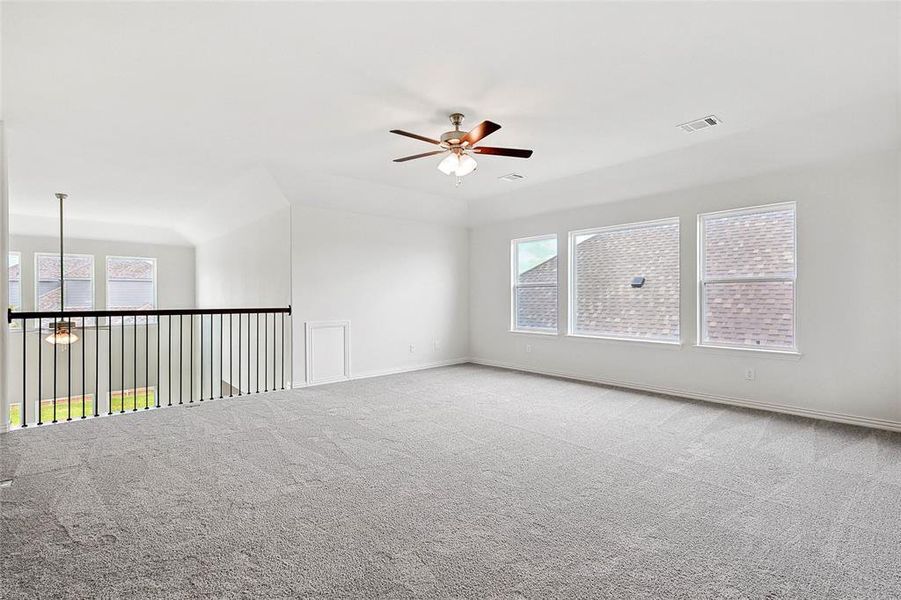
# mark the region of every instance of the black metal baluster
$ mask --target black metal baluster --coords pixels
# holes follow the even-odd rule
[[[112,338],[113,325],[112,321],[112,317],[107,317],[108,325],[108,360],[109,364],[108,373],[109,382],[108,395],[108,415],[112,415],[112,393],[113,389],[112,380],[112,349],[113,345]]]
[[[121,320],[121,375],[120,396],[120,414],[125,413],[125,335],[126,327],[125,320],[125,315],[121,315]]]
[[[137,386],[138,376],[138,357],[137,353],[138,349],[138,315],[134,314],[133,331],[133,341],[134,345],[133,360],[134,364],[132,397],[133,401],[133,411],[137,411],[137,396],[138,390]]]
[[[82,419],[86,418],[85,402],[86,390],[85,363],[85,357],[87,341],[85,323],[86,319],[82,317],[82,345],[81,347],[82,351],[81,356],[82,354],[82,386],[81,390],[82,402],[82,410],[81,417]]]
[[[43,351],[41,335],[41,321],[40,317],[37,321],[38,359],[38,373],[37,390],[38,390],[36,411],[37,425],[42,425],[42,362],[42,357]]]
[[[182,391],[182,376],[184,375],[185,349],[185,325],[182,321],[182,316],[178,314],[178,403],[183,405],[181,389]]]
[[[289,349],[292,359],[289,363],[289,367],[290,381],[289,387],[293,386],[295,380],[293,376],[293,367],[294,363],[293,358],[294,354],[293,350],[294,348],[293,344],[294,340],[293,331],[293,317],[292,308],[289,303],[288,310],[288,314],[291,318],[288,326],[292,328],[292,334],[289,338]]]
[[[233,397],[233,386],[234,382],[233,373],[233,354],[232,350],[233,344],[233,314],[229,313],[229,363],[230,367],[229,388],[229,398]]]
[[[67,351],[67,417],[66,421],[71,421],[71,383],[72,379],[71,374],[71,363],[72,365],[71,357],[73,349],[69,343],[66,349]],[[68,334],[69,336],[73,335],[72,322],[71,318],[68,322]]]
[[[57,367],[58,359],[57,350],[59,344],[53,343],[54,349],[53,380],[53,416],[52,423],[57,423]],[[53,329],[54,335],[57,330],[57,318],[54,316],[54,327]]]
[[[200,357],[201,359],[199,368],[200,374],[200,381],[199,398],[200,402],[204,401],[203,390],[203,377],[204,373],[203,368],[204,344],[203,342],[204,338],[204,315],[200,313]],[[193,319],[192,322],[193,325]]]
[[[149,408],[149,323],[149,315],[145,315],[145,404],[144,408],[145,410]]]
[[[242,338],[243,327],[242,320],[242,313],[239,313],[239,328],[238,326],[239,334],[238,355],[239,371],[238,378],[238,382],[239,396],[243,395],[242,386],[242,368],[243,364],[242,359]]]
[[[156,328],[157,334],[156,338],[157,344],[157,354],[156,365],[157,375],[154,394],[155,398],[155,403],[156,409],[160,407],[161,378],[160,361],[160,344],[161,324],[161,320],[158,315],[156,318]]]
[[[277,335],[276,328],[278,315],[275,313],[273,313],[273,354],[272,352],[273,360],[272,366],[273,372],[273,384],[272,391],[276,391],[278,389],[277,380],[277,356],[278,356],[276,343],[277,341]]]
[[[27,427],[27,319],[22,319],[23,351],[23,368],[22,372],[23,376],[22,387],[23,387],[22,396],[21,427]],[[40,343],[40,335],[38,338]],[[38,349],[40,352],[40,345]]]
[[[284,344],[285,336],[285,313],[281,313],[281,358],[282,356],[281,365],[281,389],[284,390],[285,388],[285,342]]]
[[[94,403],[94,418],[99,416],[99,347],[100,342],[99,335],[99,318],[95,318],[95,382]]]
[[[223,364],[223,332],[224,334],[223,325],[223,315],[224,314],[220,313],[220,334],[219,338],[220,344],[220,357],[218,386],[220,391],[219,398],[223,398],[222,384]],[[213,394],[211,390],[211,400],[213,396]],[[212,324],[211,329],[212,331]]]
[[[268,323],[268,313],[265,313],[264,318],[264,360],[263,364],[264,370],[264,391],[268,392]]]
[[[172,338],[171,334],[172,318],[171,313],[168,317],[167,330],[168,342],[167,365],[167,402],[168,406],[172,406],[172,379],[171,375],[172,359]]]

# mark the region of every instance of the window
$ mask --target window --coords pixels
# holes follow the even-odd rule
[[[152,258],[134,257],[107,257],[107,309],[112,310],[133,310],[154,309],[156,305],[156,290],[155,286],[156,260]],[[134,317],[125,317],[126,323],[134,323]],[[122,322],[120,318],[113,318],[114,323]],[[155,317],[151,317],[149,322],[155,322]]]
[[[701,345],[792,351],[796,350],[795,315],[796,244],[796,211],[794,203],[699,215],[700,308],[699,338]]]
[[[94,270],[93,257],[89,255],[66,254],[64,258],[65,280],[65,310],[93,310]],[[36,307],[38,311],[60,311],[60,262],[59,255],[38,252],[35,256],[36,272]]]
[[[21,283],[21,255],[17,252],[10,252],[8,256],[8,277],[9,293],[8,304],[10,309],[14,311],[20,311],[22,306]],[[12,329],[17,329],[21,327],[21,321],[15,320],[8,325]]]
[[[557,253],[557,237],[552,235],[515,240],[512,243],[512,331],[557,333],[558,324]]]
[[[572,232],[570,236],[571,275],[570,314],[570,334],[633,340],[676,342],[680,341],[680,289],[679,218],[663,220]]]
[[[17,252],[10,252],[8,258],[8,269],[9,297],[8,302],[10,308],[14,311],[19,311],[21,308],[21,255]]]

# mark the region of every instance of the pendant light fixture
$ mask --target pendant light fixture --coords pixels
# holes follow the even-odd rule
[[[54,323],[52,332],[45,339],[48,343],[65,347],[78,341],[79,337],[74,332],[73,322],[66,320],[58,320]],[[60,278],[60,309],[65,312],[65,281],[64,250],[63,209],[63,202],[67,198],[67,194],[63,193],[54,194],[59,201],[60,225],[60,258],[59,262]]]

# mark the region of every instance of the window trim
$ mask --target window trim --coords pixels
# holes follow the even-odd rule
[[[560,254],[559,236],[555,233],[511,239],[510,245],[510,318],[509,333],[546,335],[555,336],[560,334],[559,288],[560,264],[559,260]],[[548,240],[555,240],[556,247],[557,269],[557,280],[553,285],[541,283],[521,284],[517,283],[518,259],[517,247],[519,243]],[[531,328],[517,327],[516,310],[516,294],[517,288],[541,288],[543,287],[554,287],[557,291],[557,317],[555,326],[551,328]]]
[[[567,320],[566,335],[570,337],[602,340],[647,343],[681,346],[683,342],[683,334],[681,314],[682,306],[681,298],[682,294],[681,225],[681,218],[676,216],[657,219],[575,230],[568,233],[568,258],[567,271],[568,275],[567,304]],[[678,303],[678,326],[679,332],[677,338],[632,337],[590,333],[577,331],[575,327],[576,319],[576,287],[577,283],[576,266],[576,237],[589,234],[639,229],[672,224],[678,225],[679,231],[677,246],[679,290]]]
[[[157,263],[157,257],[135,256],[109,255],[105,257],[105,278],[106,290],[105,307],[110,311],[110,281],[143,281],[141,280],[116,279],[111,279],[109,275],[109,269],[110,259],[141,260],[148,260],[152,262],[153,266],[152,282],[153,296],[153,307],[155,310],[158,306]]]
[[[697,214],[697,262],[696,266],[697,282],[696,347],[723,350],[734,350],[786,355],[800,355],[798,324],[798,265],[799,261],[798,250],[798,213],[796,201],[787,201]],[[782,276],[762,277],[758,276],[744,277],[717,277],[705,279],[705,219],[726,216],[739,216],[772,212],[791,208],[793,215],[793,272],[790,277]],[[792,335],[793,343],[791,347],[756,346],[734,343],[716,343],[704,341],[705,325],[704,317],[706,305],[705,283],[752,283],[755,282],[793,282],[792,321]]]
[[[84,258],[90,258],[91,273],[89,278],[67,278],[61,272],[61,280],[80,281],[90,280],[91,284],[91,289],[90,293],[91,305],[87,310],[95,310],[96,306],[96,274],[95,257],[93,254],[71,253],[65,253],[65,256]],[[40,310],[38,304],[40,296],[39,293],[39,283],[44,280],[40,279],[38,263],[41,257],[49,257],[58,259],[60,255],[50,252],[34,252],[34,302],[36,310]],[[65,311],[64,305],[60,310]]]

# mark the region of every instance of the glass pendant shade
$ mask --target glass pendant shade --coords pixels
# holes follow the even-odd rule
[[[439,163],[437,168],[444,174],[449,175],[454,174],[459,165],[460,161],[459,157],[454,153],[452,152]]]
[[[447,175],[454,175],[458,177],[462,177],[469,174],[475,170],[477,166],[477,162],[470,156],[464,153],[459,154],[452,152],[439,163],[437,168],[443,173]]]
[[[79,337],[72,331],[71,322],[62,321],[55,324],[53,332],[44,339],[49,343],[56,345],[69,345],[78,341]]]
[[[462,177],[471,173],[477,168],[477,162],[472,157],[465,153],[460,156],[459,162],[459,166],[457,167],[456,174],[458,177]]]

